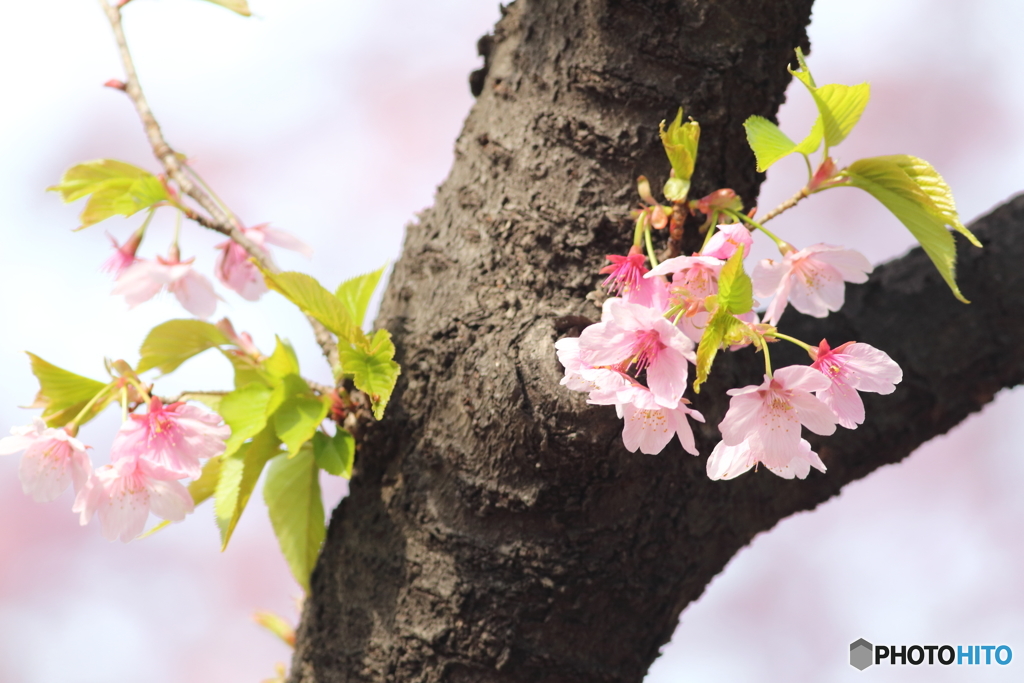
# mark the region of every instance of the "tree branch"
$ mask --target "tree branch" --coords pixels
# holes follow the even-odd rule
[[[99,0],[114,33],[126,75],[124,90],[135,106],[154,154],[163,166],[168,175],[178,186],[182,192],[197,202],[209,215],[192,211],[186,213],[187,217],[209,229],[223,234],[238,244],[267,272],[276,273],[280,271],[266,252],[243,233],[233,217],[212,196],[185,173],[179,154],[170,147],[143,93],[127,43],[121,20],[121,9],[127,2],[113,6],[106,0]],[[317,319],[307,316],[316,340],[332,369],[338,366],[338,348],[332,335]]]

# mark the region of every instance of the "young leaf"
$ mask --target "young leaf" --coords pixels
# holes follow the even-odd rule
[[[188,392],[181,394],[179,400],[186,401],[195,401],[201,403],[209,408],[216,413],[220,413],[220,406],[224,397],[229,392],[217,391],[210,392]]]
[[[744,123],[748,144],[754,152],[757,162],[757,170],[762,173],[777,161],[793,152],[797,145],[772,122],[760,116],[750,116]]]
[[[351,478],[355,452],[355,440],[351,433],[344,429],[339,427],[333,438],[319,431],[314,434],[312,441],[316,463],[322,469],[335,476],[341,476],[347,479]]]
[[[311,391],[306,383],[300,376],[293,374],[285,377],[281,383],[274,390],[274,395],[267,409],[269,414],[273,413],[273,422],[278,438],[285,443],[291,457],[298,453],[302,445],[311,438],[326,417],[330,407],[329,402],[317,398]]]
[[[318,471],[312,449],[308,444],[295,458],[278,457],[270,463],[263,492],[270,519],[284,556],[296,579],[305,590],[309,592],[309,579],[325,535],[324,513],[318,476]]]
[[[318,281],[306,274],[295,272],[285,272],[273,274],[264,271],[263,275],[269,288],[279,292],[306,313],[316,319],[342,340],[352,342],[358,339],[361,331],[354,323],[345,306],[338,298],[322,287]]]
[[[831,148],[842,142],[858,122],[870,97],[870,86],[866,82],[852,86],[829,84],[812,90],[811,92],[820,113],[826,145]]]
[[[299,373],[299,365],[297,357],[293,348],[288,341],[276,337],[276,345],[275,350],[271,356],[265,361],[265,369],[272,377],[282,378],[290,374],[295,374]]]
[[[363,326],[366,311],[372,296],[387,266],[386,265],[375,271],[352,278],[340,284],[336,291],[336,295],[345,307],[351,321],[358,327]]]
[[[893,155],[885,158],[891,159],[895,163],[927,194],[934,204],[938,216],[944,220],[945,224],[964,234],[973,245],[979,248],[983,246],[968,228],[962,223],[957,212],[951,188],[933,166],[925,160],[909,155]]]
[[[795,52],[798,63],[798,70],[794,71],[791,67],[786,67],[792,75],[800,80],[807,88],[812,89],[816,87],[815,82],[806,63],[801,47],[796,47]]]
[[[395,349],[387,330],[377,330],[372,339],[366,336],[354,347],[339,349],[340,360],[345,373],[352,375],[356,388],[364,392],[370,397],[375,418],[379,420],[390,397],[401,371],[399,365],[393,360]]]
[[[697,349],[697,375],[693,386],[695,393],[699,393],[700,385],[705,382],[709,374],[715,358],[725,339],[737,327],[744,324],[721,306],[713,315],[703,333]]]
[[[41,385],[31,407],[43,409],[41,417],[49,427],[62,427],[76,417],[95,396],[112,386],[70,372],[52,364],[31,353],[26,352],[30,359],[31,369]],[[96,415],[110,401],[98,401],[91,414]]]
[[[952,204],[951,196],[940,206],[936,204],[931,195],[922,185],[928,185],[936,194],[943,186],[948,192],[948,188],[936,172],[933,176],[909,161],[914,158],[900,155],[857,160],[846,169],[850,184],[866,191],[888,208],[910,231],[918,241],[956,297],[965,303],[969,303],[959,290],[955,280],[955,264],[956,254],[954,238],[946,228],[947,224],[956,225],[948,213]],[[909,165],[916,169],[913,176],[905,170]]]
[[[222,550],[226,548],[236,526],[248,502],[266,463],[280,453],[280,442],[276,437],[272,428],[268,427],[257,434],[250,442],[243,444],[230,456],[221,456],[220,469],[215,495],[215,512],[218,526],[221,532]]]
[[[234,381],[236,389],[241,388],[253,383],[260,384],[269,388],[273,383],[273,379],[256,360],[244,352],[231,349],[220,349],[221,353],[227,358],[234,368]]]
[[[229,340],[216,326],[203,321],[191,319],[176,319],[160,324],[149,332],[140,349],[140,360],[136,370],[140,373],[157,367],[163,375],[172,372],[188,359],[210,348],[230,344]]]
[[[232,432],[226,443],[224,458],[229,457],[247,440],[254,437],[265,428],[268,416],[268,407],[274,390],[262,384],[253,383],[227,394],[221,401],[220,413],[227,425],[231,428]]]
[[[666,130],[664,120],[659,124],[660,136],[676,178],[689,182],[693,173],[699,144],[700,130],[699,124],[693,120],[683,123],[683,109],[679,108],[676,117]]]
[[[247,3],[247,0],[207,0],[207,1],[221,6],[231,10],[243,16],[251,16],[251,12]]]
[[[741,243],[722,268],[719,277],[718,305],[733,314],[739,315],[750,311],[753,305],[752,280],[745,272],[743,265],[743,257],[744,247]]]
[[[130,216],[169,198],[165,187],[157,177],[142,169],[126,163],[113,160],[98,160],[77,165],[66,171],[60,183],[47,189],[60,193],[65,203],[74,201],[87,195],[91,195],[80,217],[82,224],[79,229],[92,225],[115,215]]]

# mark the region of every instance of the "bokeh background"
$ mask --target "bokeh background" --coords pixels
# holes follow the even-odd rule
[[[144,87],[172,145],[185,152],[231,207],[250,225],[268,221],[299,236],[316,249],[312,261],[277,250],[280,265],[310,272],[329,285],[397,258],[404,225],[426,206],[450,167],[454,139],[472,102],[466,76],[481,64],[474,45],[500,15],[496,3],[477,0],[389,1],[250,0],[256,16],[247,20],[199,0],[133,0],[125,21]],[[815,511],[790,518],[743,550],[688,611],[647,678],[651,683],[803,680],[1018,680],[1024,661],[1024,538],[1023,392],[1004,392],[982,413],[925,446],[902,464],[879,470]],[[220,554],[209,504],[184,523],[128,545],[103,541],[95,524],[79,528],[70,491],[53,504],[35,504],[21,493],[15,457],[0,459],[0,681],[14,683],[253,683],[269,676],[290,650],[249,618],[256,609],[272,609],[294,622],[299,590],[281,558],[260,500],[255,496],[227,552]],[[104,229],[122,241],[138,221],[118,219],[73,235],[79,205],[65,206],[43,190],[76,162],[111,156],[157,170],[125,95],[100,85],[123,75],[107,25],[96,3],[81,0],[4,3],[0,45],[0,432],[30,421],[35,384],[22,349],[83,374],[102,377],[104,356],[136,361],[138,344],[153,325],[185,314],[169,296],[128,311],[98,267],[110,255]],[[873,98],[855,134],[836,151],[840,161],[903,151],[932,160],[955,190],[962,215],[970,220],[1024,187],[1024,137],[1018,123],[1024,103],[1024,73],[1015,49],[1024,6],[1013,0],[818,1],[811,26],[812,68],[819,82],[871,82]],[[814,197],[775,227],[797,245],[827,240],[860,249],[876,262],[897,256],[913,244],[908,232],[864,195],[843,190]],[[877,667],[861,674],[846,664],[849,642],[861,637],[880,644],[1009,644],[1017,657],[1007,667]],[[305,322],[275,294],[254,307],[223,289],[220,310],[267,349],[278,331],[295,342],[307,375],[329,379]],[[227,386],[231,376],[218,358],[199,357],[159,386],[161,393]],[[803,162],[792,159],[773,167],[760,204],[772,206],[800,187]],[[793,138],[802,136],[814,114],[808,95],[793,87],[780,119]],[[112,410],[81,432],[102,464],[120,418]],[[183,251],[210,273],[217,237],[187,226]],[[165,250],[173,225],[158,220],[142,250],[148,257]],[[325,497],[331,506],[345,493],[342,481],[325,481]]]

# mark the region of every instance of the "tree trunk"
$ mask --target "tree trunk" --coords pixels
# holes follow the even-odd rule
[[[772,118],[783,99],[793,47],[806,46],[811,0],[766,3],[743,0],[517,0],[498,23],[486,66],[473,83],[483,89],[456,144],[456,161],[433,206],[410,228],[377,321],[394,335],[403,372],[384,421],[370,429],[360,450],[349,496],[334,513],[303,616],[291,679],[302,683],[348,681],[638,682],[674,630],[680,612],[751,538],[794,512],[812,508],[882,464],[898,461],[931,437],[944,432],[1024,375],[1024,348],[1009,331],[1020,326],[1018,301],[1024,300],[1024,238],[1010,228],[1024,222],[1024,199],[1014,200],[975,226],[988,249],[962,252],[959,279],[972,306],[957,304],[920,250],[876,270],[868,284],[848,287],[844,311],[821,321],[786,313],[787,332],[802,338],[868,342],[887,351],[904,368],[905,378],[894,395],[867,397],[868,423],[814,443],[830,472],[788,482],[761,470],[729,482],[711,482],[703,471],[727,404],[724,388],[760,382],[763,368],[750,349],[720,356],[707,388],[693,401],[708,419],[696,432],[701,458],[684,454],[675,441],[659,456],[626,452],[613,408],[586,405],[584,395],[564,390],[553,342],[601,313],[587,297],[596,287],[604,255],[627,249],[636,176],[644,171],[658,188],[669,172],[656,127],[681,104],[703,127],[692,197],[731,186],[753,206],[760,180],[740,124],[752,113]],[[778,365],[808,361],[777,351]]]

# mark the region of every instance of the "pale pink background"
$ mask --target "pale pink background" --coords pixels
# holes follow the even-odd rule
[[[354,3],[323,0],[252,0],[257,17],[247,20],[195,0],[134,0],[125,20],[147,93],[172,143],[195,158],[197,166],[245,220],[289,229],[317,249],[312,262],[282,252],[281,265],[308,270],[329,285],[397,257],[403,225],[428,203],[451,163],[453,140],[472,101],[465,77],[476,66],[475,41],[499,16],[496,3],[475,1]],[[878,667],[860,674],[846,664],[848,642],[862,636],[875,643],[1009,644],[1024,659],[1024,596],[1020,591],[1024,464],[1020,464],[1024,394],[1011,392],[949,435],[927,445],[902,465],[881,470],[817,511],[788,520],[743,551],[682,619],[675,639],[649,674],[648,681],[882,680],[1012,680],[1021,662],[1001,667]],[[261,501],[255,498],[227,552],[220,555],[208,505],[185,523],[130,545],[103,541],[95,525],[79,528],[68,493],[54,504],[34,504],[21,493],[13,457],[0,463],[0,681],[15,683],[256,683],[290,652],[248,618],[256,609],[272,609],[293,620],[299,591],[278,553]],[[71,235],[78,210],[41,191],[73,163],[99,157],[119,158],[155,169],[133,112],[122,94],[98,86],[122,74],[103,16],[92,1],[7,2],[0,32],[0,237],[0,435],[32,415],[14,406],[29,403],[36,388],[22,349],[79,372],[101,376],[103,355],[133,360],[148,328],[183,311],[169,298],[127,312],[97,268],[109,253],[103,229],[123,240],[135,221],[119,221]],[[1024,81],[1015,52],[1024,9],[1010,0],[968,4],[946,0],[892,2],[821,0],[812,27],[812,67],[819,82],[872,82],[873,99],[855,136],[836,150],[842,162],[866,155],[906,152],[930,159],[953,186],[965,219],[978,215],[1024,186],[1024,136],[1018,131]],[[796,244],[832,240],[860,249],[876,262],[910,247],[910,234],[866,198],[845,189],[816,197],[776,228]],[[274,294],[255,307],[224,291],[224,314],[268,348],[279,331],[296,343],[307,374],[328,378],[304,321]],[[200,358],[160,385],[161,392],[225,386],[230,375],[217,358]],[[761,205],[784,199],[800,183],[801,161],[788,160],[772,171]],[[783,127],[800,137],[811,117],[807,94],[794,89],[782,116]],[[101,464],[119,419],[112,411],[82,432]],[[182,248],[209,271],[216,237],[188,229]],[[164,249],[171,225],[156,224],[146,255]],[[325,483],[331,505],[345,489],[336,481]]]

